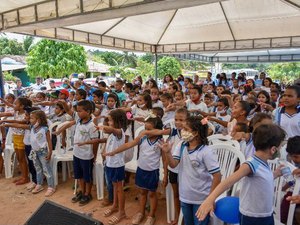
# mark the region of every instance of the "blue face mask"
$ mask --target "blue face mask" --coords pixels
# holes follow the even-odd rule
[[[63,84],[63,87],[66,88],[69,86],[67,84]]]

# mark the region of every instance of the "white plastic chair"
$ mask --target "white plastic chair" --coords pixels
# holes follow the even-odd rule
[[[58,162],[62,162],[62,169],[63,181],[66,181],[66,170],[68,165],[69,176],[71,176],[71,166],[66,162],[72,162],[73,160],[73,151],[65,151],[65,150],[61,148],[61,135],[57,135],[57,142],[55,147],[55,151],[53,151],[52,158],[51,157],[52,162],[52,166],[54,179],[54,184],[57,185],[58,183],[58,179],[57,166]],[[52,124],[51,125],[49,128],[51,132],[54,127],[57,126],[56,130],[60,128],[67,123],[68,123],[68,121],[63,123],[59,122],[56,122]]]
[[[5,149],[3,151],[4,159],[5,177],[5,178],[9,178],[13,177],[14,166],[16,163],[16,157],[13,145],[12,138],[12,131],[10,127],[8,130],[8,132],[6,135]]]
[[[223,144],[232,146],[235,149],[239,151],[240,151],[240,143],[238,141],[231,139],[233,138],[229,135],[217,134],[213,134],[215,135],[208,136],[208,139],[209,145]]]
[[[99,144],[99,145],[96,158],[95,169],[95,176],[97,195],[97,199],[100,200],[104,198],[104,169],[103,160],[101,154],[104,149],[105,145],[105,143],[101,144]],[[100,138],[103,138],[103,134],[100,130]],[[103,125],[101,124],[100,124],[98,125]]]
[[[283,184],[284,186],[284,181],[283,177],[279,177],[274,180],[274,199],[273,203],[274,213],[274,218],[279,221],[280,221],[281,218],[280,211],[281,202],[284,196],[284,192],[282,190]],[[277,158],[273,160],[268,160],[268,163],[270,167],[271,171],[273,171],[274,172],[280,164],[280,162],[278,158]],[[286,162],[287,166],[290,167],[291,171],[292,171],[297,168],[289,162]]]
[[[209,136],[211,136],[215,134],[215,126],[210,122],[207,123],[209,129],[213,130],[212,131],[212,135]]]
[[[294,216],[296,205],[297,204],[290,204],[289,209],[288,217],[287,222],[286,224],[281,223],[280,221],[280,217],[274,216],[275,221],[275,225],[293,225]],[[295,180],[296,182],[294,188],[292,196],[293,194],[293,196],[298,195],[299,195],[300,191],[300,177],[296,177]]]
[[[134,146],[134,152],[133,159],[129,162],[125,164],[125,170],[132,173],[136,173],[137,167],[137,160],[138,150],[138,146]],[[140,127],[136,130],[135,135],[134,137],[136,138],[145,128],[146,127],[142,126]]]

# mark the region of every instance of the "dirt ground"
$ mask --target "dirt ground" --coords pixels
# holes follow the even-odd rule
[[[44,195],[46,189],[41,193],[34,195],[26,190],[26,185],[20,186],[16,186],[12,180],[16,178],[6,179],[2,177],[0,179],[0,225],[20,225],[24,224],[43,202],[43,201],[47,199],[55,202],[73,210],[90,215],[93,218],[102,222],[106,225],[109,219],[104,217],[103,213],[106,208],[102,208],[100,205],[101,201],[98,201],[96,197],[96,188],[94,185],[92,194],[93,196],[93,200],[85,206],[79,206],[78,203],[72,203],[71,199],[73,196],[73,180],[71,179],[63,183],[60,179],[56,192],[53,196],[46,198]],[[131,186],[129,190],[125,192],[126,194],[126,212],[128,219],[122,221],[118,224],[127,225],[131,224],[131,219],[138,209],[138,202],[137,198],[138,194],[137,189],[134,187],[133,180],[131,180]],[[155,225],[160,225],[167,224],[166,217],[166,203],[165,198],[161,195],[159,195],[159,199]]]

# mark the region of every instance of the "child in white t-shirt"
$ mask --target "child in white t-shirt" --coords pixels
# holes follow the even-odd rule
[[[213,212],[215,201],[219,195],[220,195],[241,179],[243,178],[240,195],[240,204],[239,209],[241,214],[240,219],[240,225],[274,225],[273,210],[274,184],[274,179],[279,176],[281,176],[280,167],[273,174],[270,168],[267,161],[276,157],[282,142],[285,138],[285,132],[279,126],[271,124],[265,124],[267,125],[262,125],[256,128],[253,133],[253,142],[256,149],[255,155],[240,166],[240,167],[235,173],[219,184],[216,188],[208,197],[199,208],[196,214],[198,219],[202,221],[205,220],[208,214]]]

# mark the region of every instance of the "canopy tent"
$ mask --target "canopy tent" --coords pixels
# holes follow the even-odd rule
[[[27,34],[49,38],[75,42],[102,47],[134,51],[148,52],[160,54],[183,53],[212,53],[269,49],[287,49],[300,47],[300,0],[225,0],[221,1],[215,0],[160,0],[50,0],[46,1],[32,0],[1,0],[0,17],[0,32],[13,32]]]

